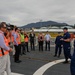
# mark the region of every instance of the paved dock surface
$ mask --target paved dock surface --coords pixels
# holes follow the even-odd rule
[[[11,64],[12,72],[26,75],[32,75],[40,68],[46,64],[56,60],[59,60],[64,59],[63,50],[61,55],[60,58],[56,57],[52,57],[54,56],[54,47],[51,47],[51,51],[45,51],[45,49],[42,53],[42,51],[39,52],[37,48],[35,51],[30,51],[30,53],[28,53],[25,55],[20,56],[20,59],[23,61],[20,63],[14,63],[13,57],[11,55]],[[43,75],[70,75],[70,63],[68,64],[63,64],[62,62],[60,63],[59,63],[55,65],[54,65],[46,70],[47,71],[43,72]],[[39,75],[38,73],[37,75]]]
[[[22,60],[22,62],[20,63],[15,63],[12,54],[11,57],[11,65],[12,75],[71,75],[70,72],[70,63],[66,64],[61,63],[64,62],[62,60],[64,59],[63,50],[62,48],[62,53],[60,57],[61,58],[55,57],[54,56],[55,48],[54,44],[54,40],[52,40],[51,45],[51,50],[49,51],[45,51],[45,47],[43,52],[41,51],[39,52],[37,43],[36,45],[35,49],[36,47],[35,51],[31,51],[29,47],[30,52],[28,53],[25,54],[27,55],[20,55],[20,60]],[[72,50],[73,52],[73,49]]]

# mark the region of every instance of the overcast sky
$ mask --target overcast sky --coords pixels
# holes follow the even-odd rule
[[[40,20],[44,21],[48,21],[53,20],[51,21],[62,22],[60,23],[64,22],[70,24],[75,24],[75,0],[0,0],[0,22],[3,21],[4,21],[8,23],[14,24],[18,26],[20,26],[35,22],[39,22]]]

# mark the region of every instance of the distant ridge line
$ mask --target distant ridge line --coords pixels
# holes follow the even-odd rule
[[[21,26],[21,28],[30,28],[34,27],[35,28],[45,27],[52,26],[56,26],[58,27],[61,26],[59,27],[64,26],[71,26],[71,27],[73,26],[66,23],[61,23],[53,21],[42,21],[44,22],[39,22],[27,24],[28,25]]]

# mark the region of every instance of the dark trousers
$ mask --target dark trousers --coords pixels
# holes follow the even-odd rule
[[[43,51],[43,41],[42,41],[37,42],[39,43],[39,51]]]
[[[69,46],[65,46],[67,45],[63,46],[65,59],[67,62],[69,57],[71,60],[71,53],[70,55],[71,49],[71,47]]]
[[[28,42],[25,42],[25,51],[27,48],[27,52],[29,52],[28,46]]]
[[[72,57],[70,66],[71,74],[71,75],[75,75],[75,50],[74,48],[74,52]]]
[[[55,50],[55,55],[56,57],[58,52],[58,56],[60,56],[62,49],[61,45],[56,45]]]
[[[25,48],[25,43],[23,41],[21,44],[21,53],[19,54],[23,54],[26,53]]]
[[[31,50],[35,50],[34,41],[30,41]]]
[[[46,43],[45,49],[47,52],[47,47],[50,52],[50,41],[46,41],[45,43]]]
[[[20,49],[20,45],[16,46],[18,45],[14,45],[15,49],[15,54],[14,59],[15,63],[17,61],[19,61]]]

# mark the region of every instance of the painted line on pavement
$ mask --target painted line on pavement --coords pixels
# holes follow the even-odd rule
[[[23,74],[15,73],[11,73],[11,75],[25,75]],[[4,75],[8,75],[6,73],[6,71]]]
[[[33,75],[43,75],[46,70],[54,65],[62,62],[66,60],[64,59],[60,59],[62,60],[56,60],[48,63],[43,66],[36,71]]]

